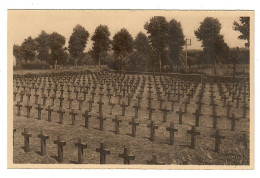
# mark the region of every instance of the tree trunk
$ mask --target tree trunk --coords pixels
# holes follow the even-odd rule
[[[54,67],[56,71],[57,69],[57,58],[55,61],[55,67]]]
[[[75,63],[75,67],[77,70],[77,61],[78,59],[76,57]]]
[[[99,56],[99,68],[101,68],[101,61]]]

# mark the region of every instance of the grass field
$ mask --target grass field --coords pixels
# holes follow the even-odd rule
[[[187,96],[182,96],[179,103],[175,102],[174,110],[168,113],[167,122],[162,122],[163,118],[163,113],[159,109],[159,102],[157,99],[155,88],[153,84],[152,105],[155,109],[152,118],[159,127],[156,131],[154,143],[149,140],[150,135],[150,131],[146,124],[149,124],[147,107],[148,85],[146,81],[143,97],[137,120],[140,124],[137,128],[136,138],[131,136],[131,125],[128,124],[135,115],[135,111],[133,106],[137,101],[136,97],[140,88],[139,84],[130,105],[126,109],[126,115],[122,117],[121,108],[117,102],[119,98],[112,96],[112,102],[116,104],[111,115],[109,114],[111,108],[108,104],[107,90],[103,90],[104,95],[103,98],[103,115],[106,119],[104,122],[104,131],[99,130],[98,110],[99,90],[100,83],[98,83],[92,111],[90,112],[89,129],[84,128],[84,119],[82,115],[89,107],[87,100],[82,103],[82,111],[78,110],[78,102],[74,100],[72,106],[77,112],[76,121],[75,125],[71,125],[71,117],[69,113],[66,88],[65,88],[63,106],[65,112],[63,124],[58,124],[59,116],[57,112],[52,112],[52,122],[47,122],[47,112],[44,108],[42,111],[42,120],[37,120],[38,112],[35,108],[34,88],[31,90],[32,94],[30,101],[32,107],[30,119],[26,117],[26,94],[24,97],[23,105],[20,118],[16,115],[17,109],[15,105],[20,98],[18,94],[14,103],[13,124],[17,131],[14,134],[14,140],[13,159],[14,163],[57,164],[57,146],[53,143],[60,134],[67,145],[64,148],[64,164],[77,163],[77,153],[78,149],[74,145],[79,137],[88,146],[84,151],[84,164],[99,164],[99,154],[96,150],[102,141],[106,144],[111,153],[107,158],[107,164],[123,164],[123,159],[117,156],[122,153],[125,145],[136,158],[130,164],[146,164],[151,159],[153,154],[156,154],[158,161],[170,164],[215,165],[249,165],[249,150],[244,148],[242,144],[237,142],[237,139],[241,137],[242,133],[249,133],[249,118],[248,111],[246,118],[241,118],[236,122],[235,131],[230,130],[230,121],[226,116],[226,109],[220,99],[217,84],[213,84],[216,98],[214,103],[218,104],[216,111],[217,115],[221,116],[218,120],[218,127],[220,134],[226,137],[221,140],[220,153],[213,152],[215,140],[210,135],[216,132],[212,127],[211,108],[210,104],[209,91],[210,84],[206,83],[202,108],[202,115],[200,118],[200,126],[196,128],[201,134],[197,137],[195,150],[190,148],[190,137],[187,133],[195,123],[195,117],[193,114],[197,108],[198,94],[202,84],[199,84],[187,108],[187,112],[183,116],[183,124],[179,124],[177,111],[180,107],[184,107],[183,101],[185,101]],[[40,140],[37,136],[41,130],[50,137],[47,141],[47,151],[46,156],[40,156]],[[21,133],[27,127],[32,135],[30,139],[30,153],[25,153],[23,148],[24,144],[24,139]],[[174,145],[169,145],[169,132],[165,129],[173,122],[178,130],[175,134]],[[120,134],[114,134],[115,124],[112,120],[117,115],[123,120],[120,124]],[[240,104],[240,108],[236,108],[234,103],[232,103],[231,112],[237,117],[242,117],[242,104]],[[53,110],[55,111],[59,110],[59,100],[55,99]],[[171,108],[171,103],[166,101],[162,104],[169,109]],[[45,108],[51,104],[51,99],[48,98]],[[42,104],[42,99],[40,96],[38,103]],[[90,91],[86,99],[91,98]],[[75,92],[70,93],[75,99]],[[60,96],[59,89],[56,96]],[[177,97],[170,97],[176,100]],[[125,97],[121,99],[127,101]],[[162,95],[164,99],[167,96]],[[80,97],[84,96],[80,93]],[[50,94],[51,97],[53,91]]]

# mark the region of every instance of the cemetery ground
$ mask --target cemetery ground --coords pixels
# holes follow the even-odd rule
[[[78,149],[75,145],[79,139],[88,146],[83,151],[81,163],[88,164],[101,164],[100,155],[97,149],[101,143],[105,143],[105,148],[111,152],[106,155],[106,164],[121,164],[125,163],[138,164],[215,165],[249,165],[249,126],[250,122],[249,113],[249,82],[240,81],[234,86],[228,82],[215,83],[205,82],[201,83],[197,81],[171,77],[163,77],[148,75],[123,75],[91,71],[80,73],[70,71],[64,75],[54,75],[36,74],[32,76],[14,78],[14,91],[13,112],[14,141],[13,154],[13,160],[15,164],[25,163],[38,164],[54,164],[58,163],[69,164],[75,164],[79,163]],[[62,161],[57,152],[57,136],[67,143],[59,151],[63,152]],[[42,155],[41,140],[38,136],[42,132],[46,136],[46,153]],[[128,150],[128,155],[135,156],[124,162],[122,155],[126,146]],[[170,127],[173,122],[175,130],[174,136],[170,142]],[[131,122],[137,122],[135,137],[133,134]],[[84,114],[87,110],[90,116],[87,125]],[[151,135],[151,120],[157,126]],[[213,135],[218,133],[222,136],[218,143]],[[62,122],[59,110],[65,111]],[[197,135],[192,138],[192,129],[196,129]],[[115,118],[122,120],[117,128]],[[38,103],[42,109],[39,117]],[[155,154],[157,161],[151,161]],[[227,112],[228,105],[229,103],[231,111]],[[235,122],[230,118],[234,114]],[[213,116],[217,118],[215,126]],[[102,125],[100,118],[105,118]],[[23,134],[26,127],[28,133]],[[197,109],[199,117],[195,115]],[[75,121],[72,117],[75,112]],[[23,137],[27,134],[31,137]],[[21,103],[20,112],[18,108]],[[194,145],[190,142],[194,141]]]

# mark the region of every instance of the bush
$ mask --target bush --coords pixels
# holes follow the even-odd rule
[[[24,69],[29,69],[27,70],[36,69],[50,69],[50,65],[46,63],[41,62],[39,63],[29,62],[31,63],[25,63],[21,64],[21,68]]]

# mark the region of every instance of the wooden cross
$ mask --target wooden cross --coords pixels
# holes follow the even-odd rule
[[[80,107],[78,107],[80,111],[81,109],[82,104],[84,100],[85,99],[80,98],[79,100],[78,98],[79,105],[78,106]]]
[[[71,115],[72,123],[72,125],[76,125],[75,124],[76,115],[78,115],[78,113],[72,109],[71,112],[68,113]]]
[[[194,113],[192,114],[196,116],[195,121],[196,128],[197,127],[199,127],[199,117],[203,115],[198,111],[200,110],[196,109],[196,113]]]
[[[105,149],[105,145],[106,144],[102,143],[100,144],[100,148],[96,148],[96,152],[99,152],[100,154],[100,164],[106,164],[106,155],[109,154],[110,154],[110,150]]]
[[[60,117],[59,124],[63,124],[63,116],[65,113],[65,111],[61,108],[63,107],[59,107],[59,110],[56,112],[60,115],[59,119]]]
[[[102,105],[105,103],[101,101],[103,100],[100,100],[96,103],[99,104],[99,114],[102,114]]]
[[[120,119],[118,119],[118,116],[115,116],[115,119],[112,119],[113,122],[115,122],[115,134],[119,134],[119,123],[123,121]]]
[[[158,162],[157,159],[156,155],[153,155],[151,160],[149,160],[148,159],[147,164],[152,165],[164,165],[164,163],[162,162]]]
[[[193,149],[195,148],[196,138],[197,135],[200,135],[200,132],[197,132],[195,126],[194,127],[193,125],[191,130],[187,130],[187,133],[190,134],[191,134],[191,144],[190,148]]]
[[[138,111],[139,109],[138,104],[136,104],[132,107],[135,109],[135,117],[138,118]]]
[[[130,164],[130,160],[134,160],[135,158],[135,156],[134,155],[130,155],[129,152],[130,152],[127,147],[124,147],[124,153],[123,154],[119,154],[119,158],[120,157],[124,159],[124,164]]]
[[[239,118],[235,118],[234,114],[233,112],[231,117],[229,117],[227,118],[231,120],[231,131],[234,131],[235,127],[235,122],[239,120]]]
[[[229,101],[227,105],[226,104],[227,108],[227,117],[231,116],[230,115],[230,109],[232,105],[231,105]]]
[[[33,134],[29,133],[29,129],[25,128],[24,127],[24,132],[20,133],[22,134],[23,137],[24,135],[24,150],[25,152],[29,152],[30,151],[29,144],[29,139],[32,135]]]
[[[147,125],[148,128],[151,128],[150,139],[150,141],[153,141],[151,142],[155,141],[155,129],[158,129],[158,126],[156,125],[155,124],[153,120],[152,120],[150,124]]]
[[[25,108],[27,108],[27,118],[31,117],[30,116],[30,113],[32,106],[28,105],[26,105]]]
[[[84,117],[85,121],[85,128],[89,128],[89,119],[91,116],[90,114],[89,116],[87,109],[84,114],[81,115]]]
[[[44,135],[43,132],[43,131],[42,129],[40,134],[38,134],[38,138],[42,139],[41,140],[41,155],[44,156],[46,155],[46,140],[50,138],[49,137],[48,135]]]
[[[219,115],[218,117],[215,111],[214,113],[211,114],[213,115],[209,116],[213,118],[213,129],[216,129],[217,127],[217,119],[221,117]]]
[[[49,105],[47,109],[45,110],[48,111],[48,122],[51,122],[51,113],[53,110],[50,105]]]
[[[217,129],[215,134],[211,134],[211,137],[215,138],[215,150],[213,151],[218,152],[219,152],[220,142],[220,140],[225,138],[225,136],[221,136],[219,133],[219,130]]]
[[[67,100],[69,101],[69,109],[71,109],[73,100],[74,99],[69,96]]]
[[[78,147],[78,163],[81,164],[84,162],[83,150],[87,148],[87,144],[82,143],[80,138],[78,138],[78,142],[73,144],[77,147]]]
[[[248,143],[247,139],[247,135],[248,134],[244,133],[243,132],[242,137],[238,138],[237,141],[237,142],[241,143],[239,142],[242,142],[242,146],[243,144],[245,151],[247,148]]]
[[[94,103],[93,99],[89,99],[91,100],[88,100],[89,106],[89,112],[93,111],[92,110],[92,103]]]
[[[135,121],[135,117],[134,119],[133,117],[131,122],[129,122],[129,125],[132,125],[132,136],[135,137],[136,137],[136,127],[139,126],[139,123]]]
[[[14,145],[14,134],[16,131],[15,127],[13,130],[13,147]]]
[[[170,110],[166,109],[166,105],[163,110],[162,108],[161,110],[163,113],[163,122],[166,122],[167,118],[167,115]]]
[[[155,109],[151,107],[147,107],[147,109],[149,112],[149,120],[153,119],[152,118],[152,113]]]
[[[99,120],[100,130],[103,131],[104,129],[104,125],[103,127],[104,121],[105,120],[107,119],[103,117],[101,113],[99,117],[96,118]]]
[[[124,103],[126,102],[123,102],[122,105],[120,105],[122,108],[122,116],[125,116],[125,108],[128,106]]]
[[[20,108],[22,107],[22,103],[21,105],[19,100],[16,105],[17,109],[17,116],[20,116],[21,115]]]
[[[111,105],[110,113],[108,114],[112,115],[113,108],[115,105],[115,103],[113,103],[109,102],[110,107]]]
[[[41,104],[37,104],[39,105],[35,108],[38,110],[38,120],[41,120],[41,112],[43,109],[41,106]]]
[[[166,127],[166,130],[170,132],[170,136],[169,139],[170,139],[169,143],[170,145],[174,145],[174,133],[179,131],[177,130],[179,129],[175,129],[174,127],[174,123],[172,122],[171,121],[170,127]]]
[[[46,101],[47,97],[44,93],[42,97],[43,99],[43,106],[47,105],[46,104]]]
[[[182,108],[179,108],[179,111],[176,111],[177,114],[179,114],[179,124],[182,124],[182,114],[185,112],[182,112]]]
[[[57,140],[54,141],[54,144],[57,144],[58,150],[58,162],[61,163],[63,162],[63,148],[66,144],[66,142],[61,140],[61,136],[58,136]]]
[[[241,117],[246,118],[246,110],[250,109],[249,108],[246,103],[246,101],[243,106],[243,116]]]

